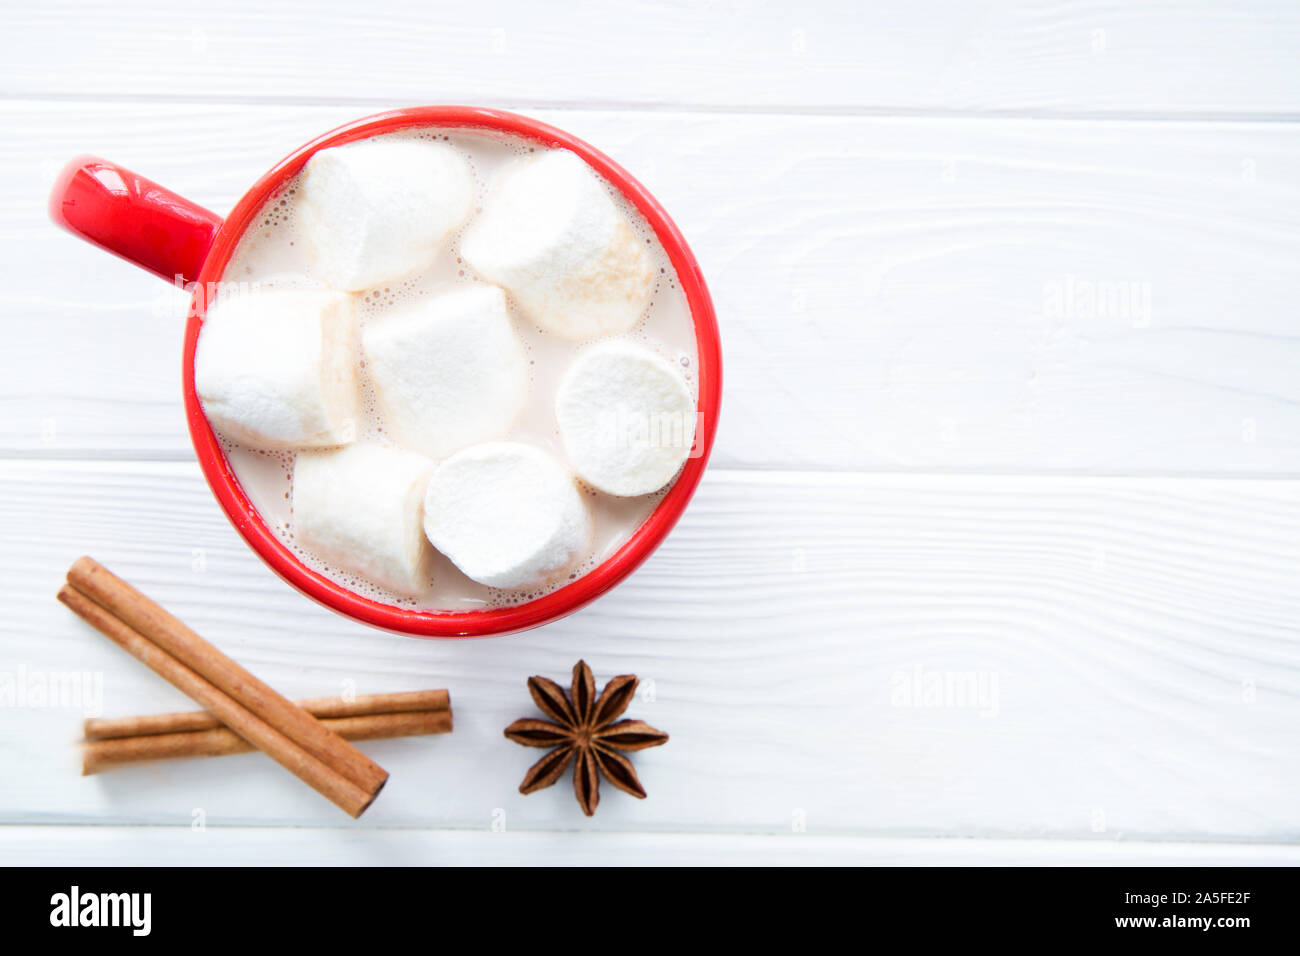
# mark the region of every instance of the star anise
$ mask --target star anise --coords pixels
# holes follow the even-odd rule
[[[638,798],[647,797],[631,762],[618,751],[634,751],[667,743],[669,736],[639,720],[617,720],[630,704],[639,681],[635,675],[622,675],[610,679],[597,699],[592,670],[581,659],[573,669],[570,693],[548,678],[533,676],[526,682],[535,704],[551,721],[526,718],[515,721],[504,732],[508,739],[528,747],[554,748],[528,770],[518,790],[525,795],[553,785],[574,762],[574,791],[584,814],[593,815],[599,802],[599,777],[603,774],[612,785]]]

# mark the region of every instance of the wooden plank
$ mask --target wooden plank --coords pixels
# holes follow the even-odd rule
[[[666,866],[684,865],[987,866],[1046,865],[1095,866],[1294,866],[1300,863],[1300,849],[1287,845],[1123,842],[1105,838],[1091,841],[998,840],[911,838],[818,837],[805,834],[778,836],[653,833],[600,833],[332,828],[134,827],[0,826],[0,854],[10,865],[135,865],[158,866],[231,865],[356,866],[534,866],[557,865]]]
[[[83,551],[99,558],[289,696],[448,687],[457,713],[452,736],[364,745],[394,777],[363,826],[486,829],[500,812],[511,830],[567,829],[835,834],[1297,841],[1300,726],[1300,482],[1246,480],[779,475],[713,471],[670,540],[636,575],[594,605],[562,622],[512,639],[431,643],[380,634],[327,613],[289,590],[240,545],[189,463],[0,462],[0,562],[10,606],[0,626],[0,673],[40,687],[58,674],[88,672],[87,693],[102,679],[102,710],[109,715],[178,709],[184,700],[53,601],[66,566]],[[348,825],[330,805],[256,755],[174,763],[78,779],[74,743],[84,707],[11,706],[0,724],[0,765],[24,768],[0,790],[0,820],[15,823],[188,825],[196,808],[210,825]],[[649,801],[609,792],[593,822],[582,819],[566,785],[525,798],[514,790],[535,755],[501,739],[501,728],[532,710],[523,686],[530,673],[563,676],[579,656],[591,662],[600,680],[632,671],[647,682],[631,711],[673,735],[670,744],[635,757]]]
[[[701,260],[717,303],[724,336],[726,395],[716,460],[721,467],[1300,475],[1300,317],[1293,257],[1300,232],[1300,125],[914,120],[543,111],[539,115],[597,143],[643,178],[678,219]],[[0,453],[34,456],[143,455],[184,458],[189,454],[181,411],[177,293],[162,283],[78,243],[48,225],[40,201],[60,164],[74,153],[97,150],[223,211],[266,166],[312,135],[355,116],[360,108],[9,102],[0,105],[10,137],[0,149],[0,256],[22,265],[0,291],[0,309],[24,323],[0,390]]]
[[[416,103],[433,101],[501,105],[622,105],[780,110],[894,111],[943,110],[1100,114],[1295,115],[1300,109],[1300,79],[1292,67],[1300,44],[1300,10],[1284,0],[1266,0],[1194,7],[1170,1],[1137,5],[1105,0],[1050,5],[1022,0],[979,5],[955,0],[891,0],[866,7],[848,0],[811,5],[795,2],[682,4],[653,0],[623,7],[615,17],[596,0],[555,7],[496,0],[461,6],[379,3],[360,8],[339,0],[275,4],[233,0],[220,8],[155,0],[132,3],[105,18],[83,0],[51,0],[32,9],[12,6],[1,12],[0,94],[25,95]]]

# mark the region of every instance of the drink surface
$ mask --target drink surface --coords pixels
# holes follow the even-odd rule
[[[651,495],[620,499],[578,483],[592,516],[594,531],[590,553],[569,572],[548,584],[523,591],[496,590],[470,580],[442,555],[435,553],[432,584],[425,593],[412,597],[398,595],[325,562],[294,539],[292,517],[292,477],[295,453],[254,450],[220,436],[223,448],[244,491],[265,521],[305,564],[360,595],[399,607],[460,611],[505,606],[530,600],[581,577],[614,553],[641,526],[673,483]],[[696,337],[690,311],[666,253],[643,218],[612,186],[605,185],[650,254],[657,275],[650,305],[636,325],[626,334],[575,342],[541,331],[511,303],[511,317],[529,358],[529,398],[524,410],[505,439],[537,446],[563,462],[566,458],[556,422],[554,400],[559,381],[574,358],[595,341],[626,340],[651,348],[675,366],[698,398]],[[268,201],[240,242],[224,272],[217,296],[270,288],[329,285],[328,278],[320,274],[296,211],[298,180],[294,179]],[[459,232],[427,270],[356,294],[361,328],[407,303],[479,280],[459,258]],[[387,136],[432,140],[449,144],[463,153],[474,170],[478,210],[493,179],[505,166],[545,147],[492,133],[417,129]],[[357,357],[362,404],[357,440],[391,444],[361,357]]]

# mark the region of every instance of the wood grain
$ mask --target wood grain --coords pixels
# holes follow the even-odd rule
[[[1300,79],[1292,66],[1300,31],[1300,9],[1284,0],[1260,0],[1203,6],[1165,0],[1137,5],[1111,0],[1058,3],[888,0],[865,6],[852,0],[682,3],[652,0],[620,5],[617,16],[598,0],[556,5],[494,0],[465,4],[370,3],[230,0],[218,11],[190,0],[143,0],[99,16],[77,0],[50,0],[34,6],[9,5],[0,14],[6,56],[0,58],[0,95],[123,96],[211,101],[379,102],[541,106],[569,104],[650,107],[726,107],[752,110],[919,111],[1268,116],[1300,114]]]
[[[1300,475],[1300,325],[1292,260],[1300,235],[1300,126],[1281,124],[1090,123],[737,116],[542,110],[538,115],[595,142],[641,176],[677,218],[703,264],[721,317],[727,394],[715,462],[729,468]],[[0,290],[0,308],[24,322],[0,390],[0,455],[189,457],[180,400],[178,294],[168,286],[55,230],[45,218],[42,198],[57,167],[75,152],[99,151],[221,211],[273,160],[314,134],[362,113],[358,108],[8,102],[0,113],[17,133],[0,146],[0,260],[26,263]]]
[[[11,826],[0,829],[0,852],[11,865],[122,865],[191,866],[213,858],[248,865],[397,866],[508,866],[537,865],[652,866],[695,864],[721,865],[960,866],[1070,865],[1077,866],[1293,866],[1300,863],[1300,848],[1283,845],[1144,843],[1103,838],[1087,841],[819,837],[803,833],[777,836],[683,834],[591,833],[516,831],[507,828],[501,831],[316,828],[244,828],[215,825],[199,829],[189,825],[129,828],[129,850],[125,852],[120,829],[100,826]]]
[[[1300,230],[1300,6],[1273,0],[1214,5],[1109,0],[849,3],[634,1],[612,17],[604,4],[346,5],[343,0],[105,5],[58,0],[0,10],[0,311],[8,331],[0,367],[0,563],[9,613],[0,625],[0,858],[14,862],[521,863],[544,862],[1280,864],[1300,863],[1300,592],[1300,329],[1294,261]],[[700,258],[722,318],[728,392],[713,468],[681,526],[648,564],[616,591],[567,621],[517,638],[431,644],[377,633],[337,618],[290,591],[244,548],[209,497],[191,460],[179,398],[180,296],[154,279],[56,232],[44,218],[45,192],[71,155],[98,151],[221,212],[277,158],[328,127],[391,106],[457,101],[519,109],[585,137],[632,170],[670,209]],[[340,826],[330,805],[245,756],[79,779],[76,741],[85,703],[36,704],[26,692],[81,693],[107,715],[186,708],[187,700],[85,628],[52,599],[67,562],[88,548],[281,691],[300,696],[447,686],[458,696],[455,735],[364,745],[395,777],[362,826]],[[606,677],[636,671],[646,682],[631,711],[672,733],[671,745],[636,756],[649,801],[608,794],[595,821],[583,821],[566,786],[522,799],[514,790],[533,755],[502,740],[501,727],[531,711],[522,682],[531,673],[563,675],[580,655]],[[1136,297],[1099,309],[1086,295],[1099,288]]]
[[[1300,838],[1295,754],[1300,743],[1300,482],[1239,480],[781,475],[712,471],[678,530],[640,572],[591,607],[553,626],[509,639],[433,643],[380,634],[327,613],[288,589],[240,545],[188,463],[7,462],[0,466],[0,564],[12,607],[0,627],[0,674],[101,673],[104,714],[179,709],[178,695],[68,615],[50,596],[71,555],[88,548],[259,676],[291,696],[445,685],[460,702],[456,733],[438,740],[383,741],[365,747],[394,777],[365,820],[373,826],[486,828],[500,809],[515,830],[569,828],[580,818],[567,786],[523,798],[514,790],[535,754],[502,740],[501,727],[532,712],[523,683],[528,674],[562,675],[585,656],[602,682],[617,673],[638,673],[647,686],[629,712],[673,734],[671,745],[635,756],[648,801],[609,796],[590,825],[597,830],[854,834],[1170,839],[1198,837],[1286,842]],[[0,729],[0,763],[25,769],[0,792],[0,818],[11,822],[187,825],[195,807],[222,824],[331,825],[334,808],[280,773],[260,773],[246,756],[76,780],[75,745],[83,708],[11,707]]]

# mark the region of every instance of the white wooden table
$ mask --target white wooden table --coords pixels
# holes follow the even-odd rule
[[[101,681],[106,715],[187,708],[186,700],[60,607],[52,597],[70,561],[88,552],[140,587],[290,696],[450,687],[457,716],[454,735],[365,745],[394,776],[382,799],[357,823],[257,754],[77,777],[79,708],[8,699],[0,710],[0,860],[7,862],[1055,862],[1300,863],[1300,69],[1300,7],[1290,2],[1164,3],[776,2],[574,4],[565,12],[521,0],[430,4],[48,0],[0,7],[0,269],[0,569],[0,687],[78,671]],[[516,638],[426,643],[376,632],[323,611],[271,575],[229,528],[194,465],[181,414],[178,293],[55,230],[43,209],[54,171],[80,151],[105,155],[221,211],[283,153],[340,122],[391,107],[443,101],[513,108],[566,128],[616,157],[663,201],[694,246],[719,308],[726,372],[723,419],[712,467],[685,518],[656,556],[616,591],[569,619]],[[501,738],[508,721],[533,712],[523,682],[532,673],[563,677],[581,656],[604,678],[634,671],[648,684],[631,712],[672,733],[670,745],[635,756],[648,801],[609,790],[594,820],[581,816],[567,783],[524,799],[515,789],[536,754]]]

